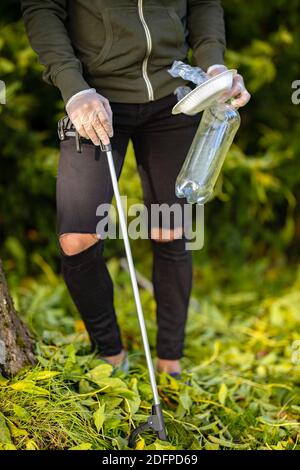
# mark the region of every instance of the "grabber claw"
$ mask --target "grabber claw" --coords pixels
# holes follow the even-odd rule
[[[161,440],[167,440],[163,416],[162,411],[160,403],[159,405],[153,405],[151,414],[148,418],[147,422],[143,423],[133,430],[129,437],[128,446],[134,449],[136,445],[136,441],[138,434],[141,434],[146,431],[150,429],[157,433],[158,438]]]

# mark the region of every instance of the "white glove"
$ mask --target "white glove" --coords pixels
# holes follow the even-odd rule
[[[231,101],[232,106],[237,108],[245,106],[249,101],[251,97],[250,93],[247,90],[245,86],[243,77],[239,74],[237,74],[233,77],[233,81],[232,88],[228,92],[224,93],[221,98],[224,102],[231,98],[236,98]],[[228,70],[226,66],[217,64],[208,68],[207,73],[210,77],[217,75],[227,70]]]
[[[100,139],[104,145],[108,145],[110,142],[109,137],[113,137],[112,116],[112,111],[108,99],[97,93],[95,89],[92,88],[78,93],[69,100],[66,106],[66,110],[71,121],[80,135],[84,138],[89,139],[97,146],[100,145]]]

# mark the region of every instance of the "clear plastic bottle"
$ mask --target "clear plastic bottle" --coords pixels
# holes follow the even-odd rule
[[[181,198],[185,197],[189,203],[205,204],[212,196],[215,184],[222,168],[227,153],[232,143],[236,133],[240,125],[240,116],[237,110],[229,104],[223,103],[217,103],[204,111],[202,118],[183,166],[176,180],[176,195]]]

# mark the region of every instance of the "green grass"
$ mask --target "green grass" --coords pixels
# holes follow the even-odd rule
[[[272,264],[264,261],[234,268],[212,261],[201,266],[195,264],[194,290],[187,330],[186,356],[183,362],[184,368],[183,381],[179,382],[163,374],[157,378],[169,439],[168,443],[159,441],[151,434],[143,435],[138,444],[139,449],[267,449],[278,450],[299,449],[300,425],[299,421],[300,403],[300,355],[293,344],[300,336],[300,274],[296,267],[287,267],[282,263]],[[14,294],[16,305],[38,338],[37,348],[38,362],[35,368],[24,370],[12,380],[0,379],[0,448],[7,449],[127,449],[127,436],[134,427],[145,420],[150,412],[152,400],[128,275],[114,258],[110,260],[109,267],[116,284],[116,304],[125,344],[129,348],[131,368],[129,375],[119,372],[113,375],[110,367],[90,354],[88,339],[62,282],[41,259],[37,257],[36,262],[44,272],[39,279],[25,278]],[[150,292],[141,290],[151,346],[155,357],[155,305]],[[189,377],[192,387],[183,383]]]

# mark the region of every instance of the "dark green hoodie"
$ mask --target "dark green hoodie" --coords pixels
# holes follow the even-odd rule
[[[38,53],[40,61],[46,68],[44,75],[45,80],[59,88],[65,102],[74,94],[85,89],[92,87],[113,102],[142,103],[164,97],[173,92],[176,87],[187,82],[179,78],[173,79],[167,71],[175,60],[186,60],[189,47],[193,49],[193,62],[205,70],[211,65],[223,63],[223,58],[225,47],[225,37],[223,11],[220,0],[66,0],[22,0],[22,11],[29,38],[33,48]]]

